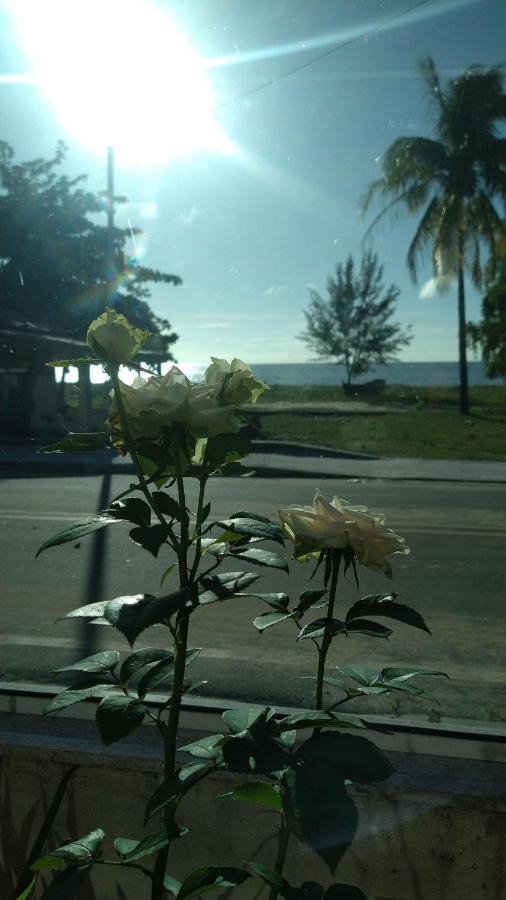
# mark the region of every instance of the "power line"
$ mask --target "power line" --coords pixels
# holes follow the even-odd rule
[[[353,37],[339,43],[314,57],[287,70],[280,75],[266,81],[234,97],[217,107],[219,109],[238,102],[247,98],[265,89],[272,87],[281,81],[315,64],[325,58],[360,40],[367,34],[373,34],[387,25],[392,23],[422,7],[431,2],[431,0],[419,0],[414,5],[380,22],[376,25]]]

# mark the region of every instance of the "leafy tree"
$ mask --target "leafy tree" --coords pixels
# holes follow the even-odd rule
[[[158,349],[172,359],[169,347],[177,339],[168,322],[155,316],[148,304],[150,282],[181,284],[181,279],[177,276],[149,269],[128,261],[124,248],[131,235],[130,230],[115,228],[111,234],[105,226],[95,222],[96,215],[104,212],[104,199],[84,189],[85,175],[69,178],[58,171],[65,158],[66,147],[60,142],[52,159],[34,159],[20,164],[14,161],[14,152],[8,143],[0,142],[0,299],[3,310],[13,320],[27,321],[52,328],[56,333],[83,339],[88,323],[109,305],[117,308],[139,327],[149,328],[154,334],[147,349]],[[125,198],[115,198],[115,202],[122,202]]]
[[[356,272],[353,257],[349,255],[345,264],[338,263],[335,278],[329,277],[327,282],[328,300],[323,300],[315,290],[310,291],[311,304],[308,310],[304,312],[307,324],[307,332],[300,336],[320,357],[330,359],[345,366],[348,385],[354,377],[365,373],[374,365],[387,363],[393,360],[400,347],[409,343],[412,338],[408,329],[403,330],[401,326],[390,322],[399,293],[398,287],[393,284],[385,290],[383,284],[383,267],[378,264],[378,256],[367,250],[361,260],[360,270]]]
[[[503,258],[496,279],[489,279],[488,290],[482,301],[482,319],[480,323],[469,323],[468,328],[469,343],[476,349],[481,346],[482,355],[486,368],[487,374],[490,378],[501,377],[506,377],[506,261]]]
[[[430,247],[434,274],[438,278],[456,277],[458,285],[458,330],[460,373],[460,410],[466,414],[469,408],[466,345],[465,271],[479,288],[482,282],[481,250],[487,248],[493,269],[498,259],[498,235],[504,234],[500,213],[494,205],[495,198],[506,201],[506,140],[498,135],[497,124],[506,117],[506,98],[503,92],[502,73],[498,66],[487,70],[473,66],[443,88],[432,58],[426,57],[420,61],[420,69],[427,88],[430,104],[434,112],[434,137],[399,137],[387,150],[383,158],[383,176],[371,184],[364,198],[365,211],[376,195],[389,201],[371,225],[368,231],[386,214],[403,208],[410,213],[423,212],[407,255],[407,263],[412,279],[416,281],[418,260]]]

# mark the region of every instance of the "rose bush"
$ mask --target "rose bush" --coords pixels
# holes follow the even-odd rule
[[[373,570],[384,572],[387,578],[392,578],[392,570],[387,557],[396,554],[408,555],[409,551],[404,539],[385,526],[385,516],[370,511],[364,506],[354,507],[346,501],[336,497],[330,502],[317,493],[312,507],[308,506],[301,507],[295,506],[278,511],[284,533],[294,544],[294,555],[299,557],[312,552],[331,549],[340,550],[351,548],[357,561]]]
[[[96,355],[104,361],[119,362],[128,362],[133,358],[140,347],[150,336],[150,332],[133,327],[125,317],[109,307],[105,312],[91,323],[86,334],[87,343]]]

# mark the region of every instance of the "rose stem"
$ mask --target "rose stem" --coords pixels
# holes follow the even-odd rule
[[[323,709],[323,683],[326,659],[332,638],[331,629],[334,607],[341,554],[339,551],[329,551],[331,555],[331,578],[329,592],[329,600],[325,624],[325,629],[319,653],[316,690],[315,699],[315,710]],[[315,729],[314,734],[318,733],[319,729]]]

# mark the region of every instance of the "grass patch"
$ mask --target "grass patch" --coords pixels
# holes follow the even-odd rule
[[[369,401],[374,405],[394,405],[417,406],[421,405],[451,407],[459,408],[459,388],[455,386],[429,386],[393,385],[386,385],[384,393]],[[345,398],[341,385],[309,385],[305,386],[273,385],[261,400],[267,403],[286,402],[346,402],[349,398]],[[475,386],[470,387],[470,406],[482,409],[494,409],[506,411],[506,384]],[[358,397],[358,400],[364,401],[368,398]]]
[[[460,416],[459,412],[422,409],[417,410],[370,415],[345,415],[325,416],[314,414],[284,413],[259,416],[261,432],[260,438],[293,441],[340,449],[364,452],[386,457],[403,457],[437,459],[506,460],[506,415],[502,414]]]

